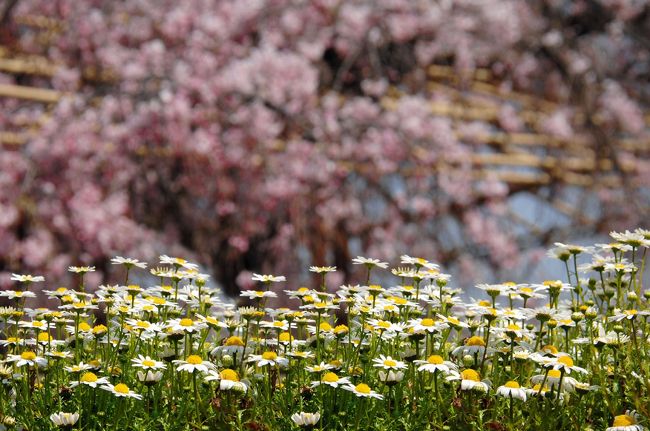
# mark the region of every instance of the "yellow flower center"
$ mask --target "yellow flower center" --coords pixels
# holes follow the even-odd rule
[[[434,320],[430,318],[424,318],[426,319],[422,319],[420,323],[421,326],[430,327],[434,325]]]
[[[397,362],[393,360],[387,359],[383,361],[383,363],[384,365],[390,367],[395,367],[397,364]]]
[[[638,312],[638,310],[634,309],[624,310],[624,314],[629,315],[636,315]]]
[[[440,355],[432,355],[428,357],[427,361],[431,364],[440,365],[438,364],[443,364],[444,360],[443,359]]]
[[[393,299],[394,303],[398,305],[406,305],[408,302],[405,298],[397,297]]]
[[[555,346],[551,345],[547,345],[542,348],[542,351],[545,353],[557,354],[558,353],[558,349]]]
[[[507,327],[508,330],[513,331],[517,331],[521,329],[518,325],[514,324],[509,324]]]
[[[195,365],[202,364],[203,361],[201,357],[197,355],[191,355],[187,357],[186,362],[190,364]]]
[[[337,382],[339,379],[339,378],[335,373],[329,372],[323,376],[323,380],[324,382],[333,383]]]
[[[128,394],[129,392],[129,387],[126,385],[122,383],[120,383],[114,386],[115,393],[116,392],[118,392],[124,394]]]
[[[473,336],[467,339],[465,344],[468,346],[485,346],[485,342],[482,337],[477,336]]]
[[[282,332],[279,336],[280,343],[281,342],[288,342],[292,340],[292,338],[293,338],[289,332]]]
[[[371,389],[370,388],[367,384],[363,383],[361,383],[357,385],[356,384],[355,388],[357,392],[365,394],[369,394],[371,393]]]
[[[105,325],[99,324],[101,325],[95,325],[97,326],[93,327],[92,332],[95,334],[101,334],[107,331],[107,327]]]
[[[138,321],[136,324],[137,327],[146,329],[150,327],[150,323],[145,321]]]
[[[462,322],[456,318],[454,317],[450,317],[446,320],[453,325],[458,325]]]
[[[48,332],[42,332],[40,333],[39,333],[37,338],[39,342],[48,342],[52,339]]]
[[[557,379],[561,377],[561,371],[559,370],[550,370],[548,373],[548,377],[552,378],[556,378]]]
[[[143,366],[148,367],[154,367],[156,365],[155,361],[149,360],[143,360],[142,363]]]
[[[244,342],[243,341],[240,337],[236,336],[231,336],[225,341],[225,345],[228,346],[244,346]]]
[[[235,371],[231,369],[225,369],[219,373],[222,380],[239,381],[238,373]]]
[[[557,359],[558,362],[565,365],[569,367],[571,367],[575,364],[570,356],[563,356]]]
[[[36,355],[34,352],[30,351],[26,351],[21,354],[21,358],[25,360],[29,360],[31,361],[35,359],[36,359]]]
[[[478,302],[478,305],[482,307],[487,307],[491,306],[491,302],[486,300],[482,300]]]
[[[463,380],[469,380],[477,382],[481,380],[480,379],[478,372],[472,369],[466,369],[461,372],[461,376]]]
[[[507,381],[504,386],[510,388],[519,389],[520,387],[520,386],[517,382],[513,381]]]
[[[377,324],[377,326],[381,328],[386,329],[390,328],[390,322],[386,321],[379,321]]]
[[[87,332],[91,330],[91,329],[90,325],[86,322],[81,322],[79,325],[79,330],[85,332]]]
[[[276,360],[278,356],[277,355],[275,352],[267,351],[262,354],[262,358],[265,360]]]
[[[180,325],[185,327],[189,327],[193,325],[193,323],[192,319],[186,318],[184,318],[179,321]]]
[[[346,325],[339,325],[334,328],[334,332],[338,334],[346,333],[350,330],[349,329]]]
[[[615,416],[612,426],[614,427],[621,426],[627,426],[636,424],[636,422],[634,418],[628,415],[624,414],[623,415],[619,415]]]
[[[98,378],[95,374],[91,372],[88,372],[83,374],[80,380],[81,382],[90,383],[96,382],[98,379]]]
[[[321,322],[319,326],[321,331],[325,331],[327,332],[332,331],[333,328],[332,327],[328,322]]]

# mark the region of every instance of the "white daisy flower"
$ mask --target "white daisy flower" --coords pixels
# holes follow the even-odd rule
[[[191,263],[186,260],[182,258],[175,257],[171,257],[166,255],[160,255],[159,260],[160,264],[165,265],[172,265],[177,268],[182,267],[186,269],[193,270],[198,270],[199,266],[197,264]]]
[[[324,371],[328,371],[334,368],[334,366],[328,363],[322,362],[320,364],[311,366],[306,366],[305,369],[309,372],[315,373]]]
[[[6,291],[0,291],[0,297],[6,297],[9,299],[14,299],[19,298],[17,299],[26,298],[35,298],[36,296],[37,295],[32,292],[28,291],[26,291],[4,290]]]
[[[555,358],[548,358],[548,360],[545,360],[544,367],[547,368],[552,368],[553,370],[557,370],[564,371],[565,374],[569,374],[574,371],[584,374],[589,373],[586,369],[576,366],[570,356],[565,354],[566,355],[561,355]]]
[[[399,333],[404,332],[405,328],[406,328],[406,324],[402,323],[394,323],[386,320],[374,319],[369,319],[367,323],[372,326],[374,330],[380,331],[384,331],[390,333]]]
[[[497,388],[496,394],[507,398],[512,398],[519,399],[525,402],[527,398],[525,388],[520,387],[518,383],[514,381],[508,381],[503,385]]]
[[[571,392],[574,390],[575,386],[578,381],[570,376],[562,376],[561,371],[554,369],[549,369],[547,374],[543,374],[532,376],[529,380],[534,384],[541,384],[545,380],[545,385],[551,388],[555,387],[556,389],[559,385],[561,379],[562,383],[561,390]]]
[[[634,411],[626,411],[626,413],[622,415],[617,415],[614,419],[611,427],[606,428],[606,431],[645,431],[647,428],[638,423],[641,419],[641,416]]]
[[[415,360],[413,364],[419,365],[418,371],[426,371],[431,373],[440,372],[446,374],[452,371],[456,371],[457,367],[454,363],[449,361],[445,361],[440,355],[431,355],[425,360]]]
[[[18,322],[19,327],[24,328],[31,329],[35,329],[43,331],[46,331],[55,327],[53,322],[48,323],[47,321],[43,320],[34,320],[30,321],[22,321]]]
[[[404,377],[404,371],[392,371],[394,370],[382,371],[380,370],[378,373],[379,380],[385,384],[391,386],[396,384],[402,381]]]
[[[142,331],[148,333],[157,333],[163,330],[161,324],[157,323],[153,323],[145,320],[133,319],[126,319],[125,323],[129,326],[131,331]]]
[[[650,247],[650,240],[648,240],[642,232],[637,229],[633,233],[628,230],[622,233],[610,232],[610,236],[615,240],[619,242],[630,246],[636,248],[643,246],[646,247]]]
[[[64,370],[70,373],[80,373],[88,370],[93,369],[93,366],[82,361],[78,364],[76,364],[69,366],[64,367]]]
[[[79,418],[79,413],[77,412],[73,413],[59,412],[58,413],[54,413],[49,416],[50,419],[55,426],[64,428],[65,429],[71,429],[77,422]]]
[[[219,389],[222,391],[227,391],[232,390],[244,393],[247,391],[247,385],[240,381],[239,375],[236,370],[229,369],[225,369],[219,372],[215,370],[210,370],[204,380],[207,382],[215,381],[219,381]]]
[[[130,389],[126,384],[122,383],[118,383],[117,385],[113,385],[108,383],[100,388],[112,393],[116,396],[119,397],[134,398],[140,400],[142,399],[142,395],[140,395]]]
[[[145,371],[138,371],[137,374],[138,381],[148,386],[151,386],[158,382],[162,380],[163,376],[164,375],[162,371],[154,371],[150,369],[146,369]]]
[[[336,266],[310,266],[309,271],[312,272],[320,274],[325,273],[334,272],[337,270]]]
[[[242,297],[246,297],[251,299],[272,298],[276,298],[277,296],[276,292],[270,291],[262,291],[250,290],[246,290],[239,295]]]
[[[341,385],[345,384],[349,384],[351,383],[347,377],[340,377],[336,374],[332,372],[326,372],[322,377],[320,381],[312,381],[310,386],[315,387],[324,384],[332,387],[337,388]]]
[[[475,370],[471,369],[466,369],[459,373],[454,373],[446,378],[447,381],[461,380],[461,390],[475,390],[483,392],[487,392],[489,389],[488,383],[481,381],[479,373]]]
[[[80,384],[85,384],[83,385],[89,386],[96,389],[98,385],[108,385],[109,383],[108,379],[104,377],[97,377],[97,375],[92,372],[85,372],[78,381],[72,381],[69,385],[73,388]]]
[[[275,321],[264,321],[260,322],[260,326],[263,328],[269,329],[273,329],[283,331],[288,331],[289,329],[289,322],[288,322],[284,320],[277,320]]]
[[[138,357],[131,359],[133,366],[137,368],[141,368],[145,370],[162,370],[166,369],[166,364],[160,361],[155,360],[147,356],[138,355]]]
[[[42,276],[37,276],[26,274],[18,274],[12,273],[10,280],[15,281],[26,283],[41,282],[42,282],[46,279]]]
[[[126,266],[127,268],[136,267],[143,269],[147,267],[147,262],[142,262],[136,259],[125,257],[117,256],[111,259],[111,263],[115,265],[120,264]]]
[[[5,362],[14,362],[17,367],[27,366],[30,367],[38,366],[43,367],[47,365],[47,359],[43,357],[37,356],[35,352],[27,350],[23,352],[19,355],[7,355]]]
[[[311,428],[315,427],[316,423],[320,420],[320,413],[317,412],[315,413],[299,412],[301,413],[294,413],[291,417],[292,421],[299,427]]]
[[[419,318],[417,319],[411,319],[409,322],[409,327],[412,328],[413,332],[418,333],[426,332],[431,333],[440,331],[448,328],[449,326],[446,320],[442,320],[429,318]]]
[[[460,355],[471,355],[478,354],[479,356],[483,354],[486,348],[486,344],[484,339],[479,336],[473,336],[466,339],[464,345],[458,347],[453,350],[452,353],[456,357]]]
[[[277,353],[271,351],[267,351],[259,355],[251,355],[245,360],[248,362],[256,362],[257,367],[262,367],[268,365],[272,367],[278,366],[282,367],[286,367],[288,364],[288,360],[285,358],[277,355]]]
[[[384,269],[388,269],[388,262],[383,262],[378,259],[368,258],[360,256],[355,257],[357,258],[352,259],[352,263],[354,264],[361,265],[365,265],[370,268],[372,267],[376,267]]]
[[[254,273],[252,277],[253,282],[254,281],[258,281],[263,283],[282,282],[286,281],[286,277],[285,276],[265,275]]]
[[[91,272],[95,272],[96,268],[93,266],[70,266],[68,269],[69,272],[71,272],[79,274],[83,274]]]
[[[171,319],[167,325],[167,329],[173,332],[193,333],[205,329],[208,325],[200,321],[194,320],[188,318],[182,318],[178,319]]]
[[[383,399],[383,396],[372,390],[366,383],[361,383],[355,386],[351,384],[348,384],[342,388],[353,393],[357,396],[360,397]]]
[[[210,362],[203,360],[200,356],[196,355],[190,355],[184,360],[174,360],[173,363],[177,364],[177,371],[185,371],[191,373],[198,371],[205,373],[210,370],[215,368],[215,365]]]
[[[393,370],[406,369],[407,365],[402,361],[396,360],[389,356],[380,355],[380,358],[373,358],[374,367],[378,368],[382,368],[386,370]]]

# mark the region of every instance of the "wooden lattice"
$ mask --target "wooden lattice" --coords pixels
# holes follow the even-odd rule
[[[428,78],[427,91],[444,97],[445,101],[431,101],[431,114],[461,121],[479,121],[494,124],[494,130],[482,135],[468,135],[461,127],[455,130],[459,140],[481,144],[481,149],[473,154],[468,161],[473,165],[473,176],[477,179],[494,178],[512,185],[544,185],[559,181],[566,184],[588,187],[593,185],[616,186],[621,185],[621,174],[634,173],[634,164],[613,161],[596,153],[590,144],[590,137],[585,135],[567,140],[544,133],[539,125],[545,117],[559,108],[557,103],[515,91],[502,91],[489,70],[477,69],[472,76],[460,80],[452,67],[432,64],[427,71]],[[0,72],[48,79],[52,77],[60,66],[46,57],[12,52],[9,48],[0,46]],[[0,98],[12,98],[26,102],[53,105],[70,95],[47,88],[18,85],[0,84]],[[48,118],[46,114],[39,121],[29,124],[14,124],[14,130],[0,130],[0,144],[7,147],[15,147],[26,144]],[[16,17],[15,23],[42,30],[42,43],[47,44],[66,27],[64,23],[47,17]],[[509,133],[498,128],[499,114],[505,102],[517,107],[517,114],[531,132],[525,133]],[[616,140],[615,146],[637,156],[647,156],[650,151],[650,139],[621,138]],[[116,80],[116,75],[110,71],[87,69],[80,71],[86,82]],[[391,88],[389,95],[380,101],[385,110],[394,110],[405,93],[396,88]],[[584,122],[584,114],[578,112],[572,120],[579,126]],[[441,171],[449,168],[448,161],[436,167]],[[415,157],[427,150],[415,148]],[[646,124],[650,125],[650,114],[645,116]],[[279,142],[277,147],[281,149],[285,143]]]

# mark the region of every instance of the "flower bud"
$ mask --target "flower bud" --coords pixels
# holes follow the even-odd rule
[[[224,354],[221,359],[222,365],[227,368],[231,367],[233,365],[234,361],[232,356],[228,354]]]

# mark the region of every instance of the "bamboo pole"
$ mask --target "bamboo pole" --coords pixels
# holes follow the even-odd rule
[[[0,132],[0,144],[6,145],[17,146],[25,144],[27,141],[27,135],[13,132]]]
[[[24,86],[7,84],[0,84],[0,97],[4,97],[22,99],[45,103],[55,103],[62,97],[62,93],[55,90]]]

